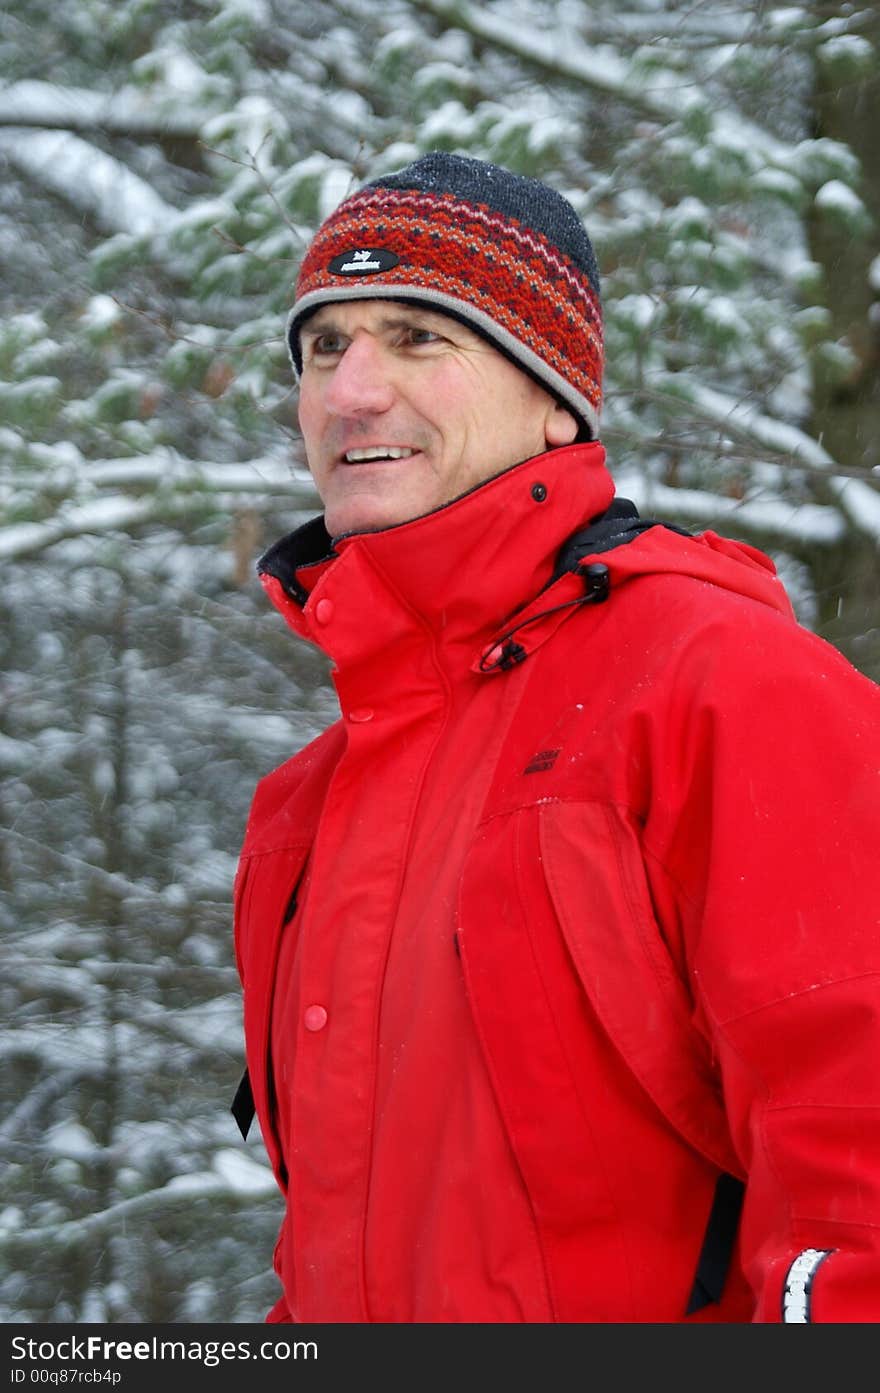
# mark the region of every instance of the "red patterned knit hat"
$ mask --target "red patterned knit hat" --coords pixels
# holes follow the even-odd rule
[[[598,270],[591,242],[574,208],[562,195],[545,184],[473,158],[433,151],[401,170],[375,180],[345,200],[319,228],[302,262],[287,328],[288,346],[295,373],[302,374],[299,328],[312,311],[329,302],[375,298],[420,303],[457,318],[489,341],[573,411],[592,439],[598,435],[603,361],[602,319]]]

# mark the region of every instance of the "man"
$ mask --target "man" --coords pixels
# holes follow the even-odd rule
[[[880,1124],[877,689],[829,646],[798,626],[771,562],[749,546],[642,521],[615,493],[598,439],[603,344],[598,276],[590,241],[569,202],[543,184],[465,157],[435,152],[351,195],[319,229],[302,264],[288,331],[307,458],[326,511],[267,552],[259,566],[268,595],[295,631],[331,657],[342,719],[257,787],[235,886],[235,940],[243,987],[248,1072],[234,1109],[245,1131],[253,1101],[287,1209],[275,1256],[282,1292],[269,1321],[357,1322],[876,1321],[880,1316]]]

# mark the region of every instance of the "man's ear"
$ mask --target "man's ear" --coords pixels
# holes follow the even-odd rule
[[[545,438],[548,448],[558,447],[572,443],[577,436],[579,427],[576,418],[568,409],[554,400],[550,405],[545,422]]]

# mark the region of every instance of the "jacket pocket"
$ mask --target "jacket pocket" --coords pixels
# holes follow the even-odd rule
[[[548,803],[539,808],[539,845],[548,890],[581,983],[607,1035],[650,1097],[672,1126],[698,1151],[722,1170],[742,1177],[743,1171],[732,1145],[717,1077],[712,1067],[709,1044],[693,1024],[691,997],[666,949],[654,913],[637,834],[625,812],[605,803]]]
[[[458,936],[468,998],[501,1115],[527,1191],[544,1256],[555,1321],[680,1321],[695,1307],[693,1287],[720,1171],[739,1175],[706,1041],[690,1021],[690,997],[667,951],[653,909],[637,835],[616,810],[599,804],[547,801],[495,813],[480,825],[463,871],[458,912]],[[722,1234],[725,1263],[735,1226]]]

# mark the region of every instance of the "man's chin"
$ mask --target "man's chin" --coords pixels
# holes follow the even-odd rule
[[[325,526],[329,535],[335,539],[354,534],[378,532],[404,524],[428,513],[436,506],[429,501],[393,501],[387,498],[366,496],[348,500],[336,506],[327,505],[325,511]]]
[[[329,535],[335,540],[351,535],[379,532],[399,525],[421,514],[417,511],[395,510],[379,506],[353,509],[328,510],[325,514],[325,526]]]

